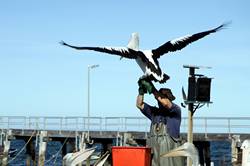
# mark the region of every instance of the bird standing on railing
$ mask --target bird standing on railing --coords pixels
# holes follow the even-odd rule
[[[60,42],[61,44],[78,50],[89,50],[106,53],[121,56],[121,58],[135,59],[138,64],[144,73],[143,78],[147,77],[151,79],[152,80],[162,83],[166,82],[170,77],[167,74],[163,73],[160,67],[158,60],[162,55],[179,50],[180,50],[185,47],[189,44],[202,38],[212,33],[214,33],[220,30],[226,26],[228,24],[222,24],[216,28],[198,33],[192,35],[188,35],[172,40],[169,41],[159,47],[155,49],[149,50],[142,50],[144,51],[139,50],[139,38],[138,33],[133,33],[131,38],[127,47],[81,47],[70,45],[66,43],[63,41]]]

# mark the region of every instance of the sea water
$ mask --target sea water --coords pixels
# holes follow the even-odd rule
[[[214,164],[214,166],[231,166],[231,143],[228,141],[211,141],[210,144],[210,154],[211,160]]]
[[[210,152],[211,162],[213,162],[215,166],[222,166],[220,165],[226,166],[230,166],[231,164],[231,146],[230,142],[226,141],[211,141],[210,144]],[[61,142],[51,141],[47,143],[47,145],[45,166],[61,166],[62,164],[62,158],[61,149],[62,145]],[[9,166],[25,166],[26,164],[26,149],[24,148],[24,149],[21,153],[16,156],[12,157],[9,158]],[[18,152],[23,148],[25,144],[26,143],[22,140],[12,140],[11,142],[11,146],[10,148],[16,149],[19,151]],[[100,146],[97,150],[97,152],[101,150]],[[38,154],[38,150],[36,148],[36,154]]]

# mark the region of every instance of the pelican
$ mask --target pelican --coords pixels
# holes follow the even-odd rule
[[[194,166],[198,166],[199,164],[199,157],[198,152],[195,146],[191,143],[190,143],[187,142],[182,145],[166,153],[161,155],[161,157],[168,157],[183,156],[190,157],[192,161]]]
[[[66,154],[63,158],[63,160],[66,166],[75,166],[80,163],[87,159],[95,150],[95,148],[91,148],[87,149],[84,149],[80,151],[74,153],[70,153]]]
[[[224,28],[228,23],[225,23],[215,28],[205,31],[191,35],[187,35],[167,42],[157,48],[150,50],[139,50],[139,37],[138,33],[132,33],[131,38],[127,46],[128,47],[94,47],[82,46],[84,47],[75,46],[68,44],[63,41],[60,42],[60,44],[79,50],[89,50],[106,53],[121,56],[121,58],[135,59],[138,64],[144,73],[145,74],[141,77],[144,78],[149,78],[149,80],[153,80],[160,83],[164,83],[170,78],[167,74],[163,73],[160,67],[158,60],[161,56],[170,52],[172,52],[183,49],[185,47],[189,44],[202,38],[212,33],[214,33]]]

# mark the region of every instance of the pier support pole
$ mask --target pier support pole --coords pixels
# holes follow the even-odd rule
[[[2,162],[2,166],[7,166],[8,162],[8,154],[10,147],[10,141],[9,139],[12,135],[12,130],[7,130],[9,131],[6,131],[4,140],[3,142],[4,146],[3,155]]]
[[[62,147],[63,145],[62,150],[62,156],[64,157],[67,153],[67,146],[68,140],[65,144],[64,141],[66,140],[62,141],[61,140]],[[66,139],[66,138],[65,137],[65,139]]]
[[[88,138],[88,134],[87,134],[84,132],[82,132],[79,136],[79,140],[75,142],[78,143],[76,145],[76,149],[79,149],[79,151],[84,151],[82,150],[86,149],[86,141]],[[83,164],[81,163],[79,164],[77,165],[80,166]],[[88,164],[88,160],[86,164],[87,166]],[[77,137],[76,138],[77,140]]]
[[[1,129],[0,138],[0,153],[4,152],[3,151],[3,145],[4,147],[3,142],[4,138],[5,134],[4,135],[3,129]],[[2,160],[3,156],[1,154],[0,156],[0,165],[2,165]]]
[[[26,152],[27,156],[26,161],[26,165],[28,166],[32,165],[36,165],[36,159],[35,148],[32,140],[30,141],[29,141],[26,147]],[[28,140],[25,140],[26,143]]]
[[[236,165],[240,163],[241,161],[240,162],[241,156],[240,157],[241,152],[240,154],[241,148],[240,150],[241,144],[240,135],[233,135],[231,138],[231,163],[232,161],[233,165]]]
[[[41,131],[39,135],[39,156],[38,165],[40,166],[44,166],[45,159],[45,155],[47,143],[48,140],[46,139],[47,137],[47,131]]]

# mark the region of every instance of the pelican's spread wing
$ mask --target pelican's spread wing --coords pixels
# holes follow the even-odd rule
[[[222,29],[227,25],[230,23],[226,23],[221,25],[216,28],[206,31],[198,33],[191,35],[187,35],[183,37],[178,38],[167,42],[159,47],[153,50],[152,51],[153,55],[155,58],[159,58],[160,56],[169,52],[171,52],[175,51],[180,50],[185,47],[189,44],[202,38],[212,33],[214,33]]]
[[[66,43],[63,41],[61,41],[60,44],[79,50],[90,50],[100,52],[116,55],[118,55],[122,57],[131,59],[135,59],[137,58],[136,56],[138,51],[125,47],[81,47],[70,45]]]

